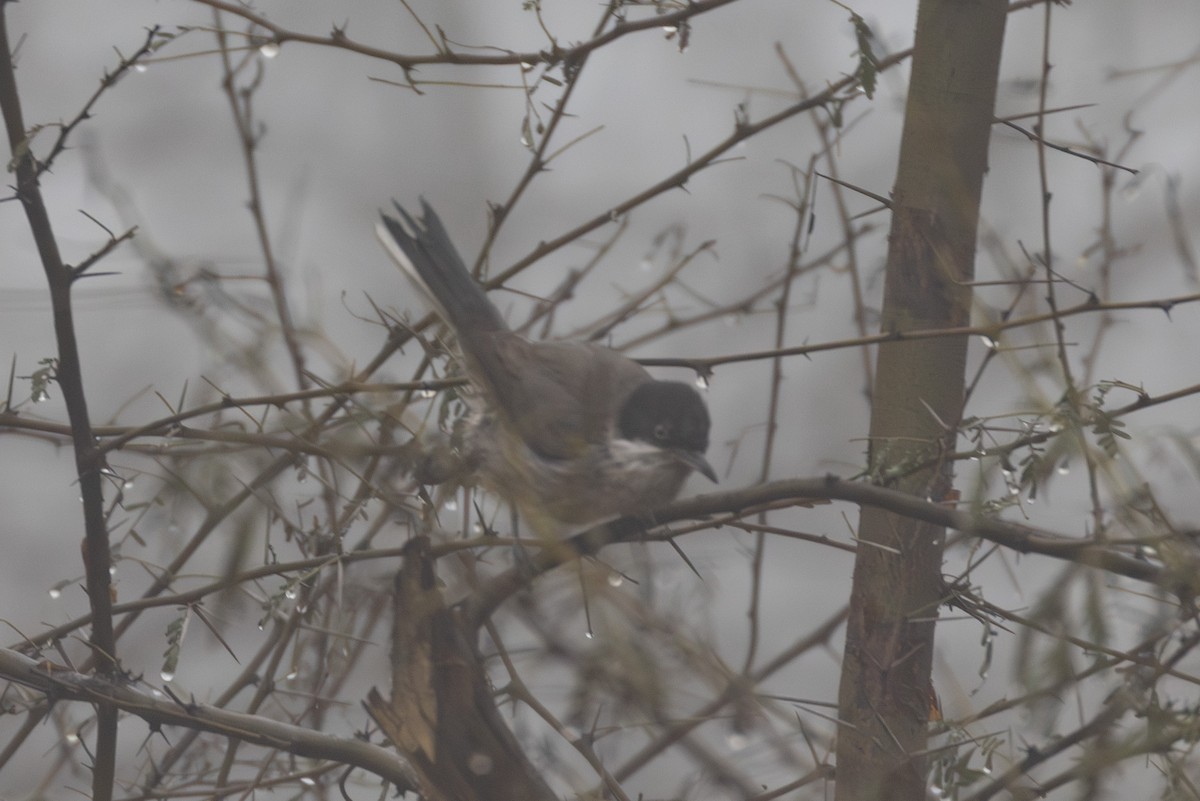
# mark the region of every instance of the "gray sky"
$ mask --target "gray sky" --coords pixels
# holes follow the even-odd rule
[[[393,198],[411,205],[422,195],[437,207],[468,259],[476,254],[485,234],[487,201],[503,202],[529,162],[520,138],[526,109],[519,68],[427,67],[422,95],[371,78],[402,81],[398,68],[362,56],[291,42],[272,58],[257,56],[263,79],[253,107],[264,129],[258,163],[269,230],[289,285],[289,302],[311,348],[311,368],[332,382],[374,355],[383,339],[366,296],[399,312],[421,313],[371,235],[375,214]],[[195,290],[206,311],[199,318],[170,308],[156,296],[150,258],[169,259],[183,277],[205,266],[225,276],[259,275],[263,260],[246,206],[247,186],[211,33],[194,29],[105,95],[43,185],[66,260],[77,263],[104,241],[80,208],[114,230],[139,225],[138,248],[125,246],[100,267],[121,274],[83,281],[75,295],[93,421],[135,424],[167,413],[156,392],[175,402],[187,382],[189,405],[214,397],[201,375],[236,395],[295,388],[281,348],[271,347],[269,370],[240,375],[200,332],[211,324],[233,343],[259,335],[223,298]],[[794,101],[794,90],[775,47],[780,46],[812,92],[854,70],[854,38],[845,10],[831,3],[746,0],[696,19],[686,53],[658,30],[628,37],[592,58],[558,138],[559,147],[588,132],[534,181],[492,250],[491,268],[501,270],[536,247],[636,194],[729,134],[740,103],[754,121]],[[1174,180],[1191,252],[1200,254],[1200,107],[1195,93],[1200,6],[1191,0],[1135,4],[1106,0],[1054,11],[1051,107],[1087,105],[1051,118],[1047,134],[1062,144],[1099,143],[1109,158],[1143,171],[1137,180],[1121,173],[1110,214],[1119,247],[1130,249],[1111,275],[1108,298],[1134,300],[1194,293],[1165,213],[1167,186]],[[628,230],[556,321],[556,336],[583,325],[670,266],[670,242],[685,253],[713,240],[669,298],[675,313],[688,315],[742,294],[784,269],[795,218],[777,198],[795,196],[788,164],[804,167],[819,145],[810,119],[802,115],[734,149],[730,159],[627,215]],[[29,125],[72,120],[116,55],[136,50],[150,25],[212,27],[211,11],[186,2],[40,0],[8,6],[10,32],[21,39],[18,76]],[[72,575],[80,528],[72,459],[62,446],[4,435],[0,496],[10,541],[21,543],[21,570],[5,569],[0,594],[4,616],[32,629],[79,614],[87,603],[77,588],[52,601],[49,586]],[[861,463],[868,410],[860,353],[844,350],[786,362],[780,440],[772,476],[853,475]],[[979,279],[993,280],[1042,244],[1036,149],[1016,130],[995,128],[985,200]],[[1189,305],[1172,313],[1123,312],[1092,374],[1164,393],[1195,383],[1200,314]],[[55,351],[44,281],[17,203],[0,204],[0,341],[26,376]],[[798,620],[825,619],[848,594],[851,557],[810,544],[773,541],[765,588],[766,630],[794,637]],[[758,479],[770,364],[755,362],[718,369],[707,394],[715,423],[710,457],[728,488]],[[1089,162],[1052,152],[1049,162],[1056,268],[1083,288],[1103,290],[1094,243],[1101,218],[1100,171]],[[708,596],[707,620],[731,655],[741,653],[750,538],[724,531],[688,546],[708,585],[698,590],[665,552],[664,597]],[[875,100],[857,99],[845,107],[848,132],[836,151],[839,177],[885,196],[893,182],[907,68],[885,73]],[[284,27],[323,36],[336,23],[364,44],[422,54],[432,47],[399,3],[361,0],[338,5],[261,2],[257,7]],[[1194,398],[1129,420],[1135,433],[1159,436],[1113,484],[1154,479],[1180,521],[1200,518],[1194,475],[1163,436],[1175,430],[1194,439],[1199,403]],[[454,42],[522,50],[547,46],[536,20],[519,2],[413,2],[427,26],[439,25]],[[786,331],[789,345],[855,336],[848,277],[825,270],[797,283]],[[766,304],[636,349],[644,357],[715,355],[770,348],[775,320]],[[996,115],[1006,118],[1036,109],[1043,12],[1011,14]],[[950,715],[983,706],[1008,690],[995,676],[972,698],[982,654],[976,623],[945,625],[939,667]],[[1018,351],[987,373],[972,411],[979,415],[1054,403],[1054,382],[1030,370],[1032,354]],[[543,296],[590,259],[617,226],[611,225],[549,256],[514,283],[524,293]],[[1089,501],[1076,470],[1023,511],[1037,525],[1077,535]],[[856,4],[887,53],[909,47],[915,4],[876,1]],[[835,699],[837,670],[831,659],[811,659],[779,678],[778,691]],[[585,39],[600,14],[597,4],[546,0],[547,23],[563,43]],[[856,510],[840,506],[779,516],[782,524],[848,541]],[[1058,573],[1012,576],[1019,559],[989,574],[996,604],[1022,605]],[[857,252],[870,306],[878,302],[887,221],[877,213]],[[842,237],[829,186],[821,184],[806,249],[811,258]],[[221,286],[251,309],[270,310],[261,284],[229,280]],[[152,637],[126,660],[153,675],[163,646]],[[617,346],[665,319],[661,308],[613,332]],[[21,413],[63,421],[60,391]],[[383,376],[402,380],[416,363],[416,348],[389,363]],[[980,314],[1008,303],[1007,287],[980,289]],[[516,293],[495,296],[514,320],[523,319],[529,301]],[[133,598],[145,577],[125,563],[116,581]],[[1078,320],[1071,335],[1086,344],[1099,320]],[[21,777],[3,776],[0,795],[29,789]],[[871,211],[874,201],[850,194],[851,212]],[[559,90],[545,83],[534,99],[551,103]],[[959,474],[966,493],[977,479],[966,466]],[[33,143],[45,148],[56,132],[48,128]],[[1087,296],[1062,288],[1067,306]],[[1143,133],[1120,157],[1131,128]],[[646,791],[670,792],[671,776]],[[1177,73],[1162,67],[1191,58]]]

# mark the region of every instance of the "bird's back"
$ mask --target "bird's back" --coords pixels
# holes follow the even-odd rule
[[[576,457],[585,447],[603,444],[612,434],[612,425],[622,404],[639,385],[652,380],[644,368],[613,350],[593,343],[569,342],[532,342],[509,331],[490,336],[491,358],[477,368],[486,374],[491,391],[485,389],[493,406],[498,407],[534,452],[546,458],[565,459]]]

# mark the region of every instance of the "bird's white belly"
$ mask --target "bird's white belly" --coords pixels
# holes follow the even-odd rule
[[[629,440],[612,440],[608,446],[592,445],[582,447],[578,455],[568,459],[547,459],[530,450],[524,443],[502,435],[499,427],[482,422],[476,426],[472,440],[478,448],[479,474],[485,486],[516,505],[527,521],[538,530],[545,530],[553,522],[571,525],[593,523],[620,516],[641,514],[663,505],[676,497],[689,473],[690,469],[668,453],[651,445]]]

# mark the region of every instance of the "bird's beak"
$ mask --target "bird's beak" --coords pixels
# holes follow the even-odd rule
[[[719,483],[715,471],[702,454],[694,451],[690,451],[679,449],[670,451],[674,457],[685,465],[701,474],[714,483]]]

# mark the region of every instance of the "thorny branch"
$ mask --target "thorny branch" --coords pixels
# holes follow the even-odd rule
[[[121,683],[72,674],[43,662],[21,661],[20,655],[0,651],[0,667],[8,677],[47,692],[41,711],[60,698],[112,704],[154,720],[187,727],[193,736],[202,729],[251,743],[358,765],[400,785],[412,778],[391,754],[351,752],[349,740],[304,741],[303,733],[321,725],[325,708],[345,674],[328,669],[334,649],[321,639],[341,625],[337,618],[344,588],[364,576],[363,565],[396,558],[398,548],[369,548],[371,536],[395,527],[396,517],[416,516],[420,505],[412,495],[376,514],[359,544],[343,546],[341,537],[379,489],[373,472],[394,449],[385,437],[358,448],[337,442],[344,426],[368,427],[378,415],[396,412],[371,407],[363,398],[366,393],[403,392],[405,404],[413,394],[443,391],[447,398],[459,383],[453,380],[421,381],[425,363],[413,382],[370,384],[372,375],[396,349],[411,341],[413,330],[396,324],[387,344],[364,368],[348,370],[343,382],[324,388],[249,397],[228,396],[190,409],[174,407],[163,418],[134,426],[96,426],[90,432],[101,440],[92,447],[98,460],[119,452],[144,453],[163,448],[164,473],[177,469],[170,459],[183,453],[171,440],[217,443],[215,448],[188,453],[230,454],[235,446],[247,454],[258,448],[267,458],[252,461],[253,476],[219,502],[203,499],[204,518],[170,565],[156,570],[153,587],[141,598],[114,605],[110,615],[123,619],[118,638],[143,611],[212,600],[233,586],[255,591],[264,578],[284,577],[301,598],[295,609],[274,612],[259,650],[214,702],[215,709],[157,700],[158,706],[145,706],[143,694],[123,695]],[[827,477],[770,483],[680,502],[656,517],[663,526],[644,532],[640,527],[608,528],[583,534],[565,546],[544,548],[525,540],[523,548],[533,553],[530,566],[480,575],[485,582],[461,606],[478,625],[491,623],[491,614],[543,572],[611,542],[642,540],[677,543],[696,531],[737,523],[764,508],[786,508],[796,499],[839,499],[858,504],[872,504],[948,526],[1023,553],[1036,553],[1147,582],[1187,599],[1194,590],[1181,572],[1195,574],[1194,560],[1165,565],[1143,556],[1137,543],[1068,536],[893,494],[882,488]],[[630,22],[617,18],[616,3],[607,8],[592,40],[564,48],[552,37],[545,51],[472,53],[425,27],[437,52],[430,56],[410,57],[373,49],[350,38],[340,28],[327,37],[315,37],[278,27],[246,6],[215,0],[198,0],[208,6],[239,17],[266,30],[270,36],[251,35],[252,44],[299,42],[338,48],[398,64],[408,74],[412,67],[429,64],[526,64],[545,69],[577,69],[599,47],[627,34],[686,22],[729,1],[691,3],[674,12]],[[842,621],[839,614],[756,670],[750,660],[712,699],[675,721],[653,720],[646,725],[653,735],[643,751],[616,768],[600,762],[590,740],[580,740],[576,749],[588,760],[608,791],[620,798],[620,782],[671,746],[680,745],[691,754],[703,753],[690,734],[798,654],[828,644]],[[796,114],[846,102],[854,83],[841,81],[816,98],[800,102],[756,124],[740,119],[730,137],[653,185],[538,248],[488,282],[494,287],[542,256],[671,189],[684,187],[699,170],[726,161],[730,147]],[[264,553],[267,563],[259,567],[232,566],[230,572],[187,590],[178,589],[182,574],[214,532],[235,525],[238,513],[256,502],[269,530],[283,526],[289,540],[313,549],[309,558],[277,562],[275,552]],[[1092,297],[1079,305],[1023,317],[1001,316],[996,323],[928,333],[932,336],[981,336],[998,344],[989,354],[1007,349],[999,334],[1017,327],[1059,322],[1072,315],[1137,308],[1157,309],[1169,313],[1177,305],[1195,302],[1197,295],[1158,300],[1108,303]],[[296,465],[298,455],[310,454],[359,483],[349,492],[332,469],[322,474],[326,512],[321,523],[311,509],[287,509],[274,495],[274,480]],[[888,333],[787,348],[781,340],[768,350],[722,354],[710,360],[647,360],[648,364],[685,366],[704,374],[719,366],[758,360],[774,360],[849,347],[862,349],[900,336]],[[302,688],[306,700],[295,718],[306,725],[277,729],[262,710],[265,701],[285,696],[274,683],[302,653],[313,654],[316,678]],[[450,565],[485,564],[517,541],[488,532],[465,539],[448,539],[432,551],[449,574],[456,572]],[[528,167],[507,202],[496,207],[488,244],[529,183],[548,163],[554,123],[565,116],[573,80],[554,107],[542,140],[534,143]],[[758,311],[754,306],[786,285],[786,276],[766,287],[750,289],[744,298],[686,319],[672,319],[660,329],[625,343],[627,347],[725,314]],[[999,456],[1055,438],[1060,432],[1039,429],[985,449],[937,455],[938,460]],[[0,428],[39,434],[60,440],[81,433],[73,427],[9,412],[0,414]],[[325,412],[297,427],[293,418],[273,429],[266,425],[268,411],[320,398],[332,399]],[[186,754],[194,739],[187,735],[176,741],[145,782],[146,795],[164,792],[159,784]],[[1106,413],[1114,418],[1200,392],[1195,385],[1159,395],[1142,392],[1133,403]],[[30,637],[25,647],[52,647],[93,620],[92,613]],[[854,241],[870,227],[855,227],[842,211],[847,242],[813,265],[852,262]],[[754,797],[764,799],[830,776],[831,767],[814,751],[812,761],[818,767],[789,784]],[[362,610],[355,620],[353,635],[359,648],[370,642],[377,610]],[[251,687],[254,695],[247,708],[259,713],[236,719],[219,710]],[[504,665],[512,677],[511,700],[538,707],[510,660]],[[1105,654],[1120,663],[1119,650],[1074,636],[1067,641],[1080,648]],[[220,768],[218,784],[226,791],[239,786],[231,780],[232,748]],[[72,123],[62,127],[60,143],[90,114],[94,97]],[[110,236],[110,243],[84,265],[91,267],[121,240]],[[242,427],[230,426],[222,413],[243,414]],[[212,416],[214,424],[184,427],[184,421]],[[776,535],[772,527],[745,524],[746,530]],[[908,53],[901,53],[881,62],[881,69],[897,64]],[[1036,619],[1008,617],[1018,625],[1036,628]],[[862,328],[861,292],[856,288],[856,318]],[[364,469],[349,463],[355,457],[367,457],[371,463]],[[739,782],[741,771],[725,771],[721,776]],[[22,728],[5,756],[29,733]],[[62,150],[56,143],[41,170]],[[1165,674],[1188,680],[1190,674],[1170,670]],[[547,721],[558,720],[550,710],[539,710]],[[907,332],[905,338],[925,337],[925,332]],[[149,54],[144,49],[121,67]],[[1077,682],[1055,684],[1054,693]],[[298,524],[305,516],[313,518],[311,526]],[[573,285],[565,285],[561,298],[568,297]],[[708,516],[701,524],[681,522]],[[482,264],[489,248],[484,247],[478,258]],[[560,737],[572,737],[560,724]],[[1036,5],[1025,1],[1012,8]],[[1016,766],[1022,771],[1037,763]]]

